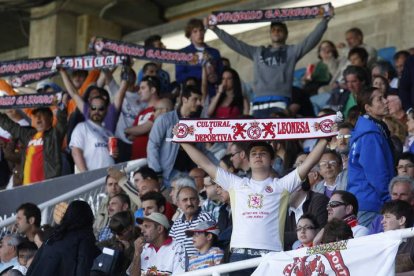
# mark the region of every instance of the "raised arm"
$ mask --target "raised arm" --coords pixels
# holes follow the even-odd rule
[[[221,96],[223,95],[224,91],[224,86],[221,84],[220,84],[217,90],[216,94],[211,100],[210,104],[209,104],[207,113],[209,117],[212,117],[215,113],[216,110],[218,106],[218,102],[219,102]]]
[[[328,23],[331,17],[326,17],[321,20],[321,21],[309,35],[300,43],[296,45],[297,49],[296,54],[296,59],[298,60],[301,58],[315,47],[320,41],[327,28]]]
[[[219,38],[221,40],[230,48],[240,54],[252,60],[255,53],[258,47],[254,46],[252,46],[244,42],[237,39],[223,30],[218,28],[218,27],[211,22],[210,17],[204,19],[204,23],[205,27],[210,28]]]
[[[192,144],[188,143],[181,143],[182,148],[183,148],[192,160],[195,163],[205,171],[211,178],[216,179],[217,168],[215,164],[211,161],[209,160],[207,156],[198,149]]]
[[[313,149],[304,161],[298,168],[298,173],[301,179],[305,179],[310,170],[318,163],[322,155],[326,148],[328,143],[326,139],[320,139]]]
[[[123,101],[125,97],[125,95],[129,85],[127,81],[125,80],[121,80],[121,83],[119,89],[116,93],[114,100],[114,105],[117,111],[119,111],[121,110]]]
[[[85,104],[82,98],[74,86],[67,72],[64,68],[60,68],[59,71],[60,74],[64,84],[67,91],[71,97],[75,102],[78,109],[83,113],[84,108],[84,104]]]

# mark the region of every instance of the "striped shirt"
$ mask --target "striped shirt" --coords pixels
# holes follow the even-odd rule
[[[203,254],[198,253],[194,255],[192,255],[189,259],[189,265],[188,270],[190,271],[207,268],[213,266],[221,264],[221,262],[223,258],[223,250],[217,247],[211,247],[207,252]]]
[[[199,222],[204,221],[210,221],[214,220],[208,213],[204,212],[199,209],[197,214],[194,215],[191,221],[186,220],[185,214],[183,214],[175,220],[171,228],[169,235],[176,241],[182,244],[185,249],[188,257],[197,253],[197,249],[193,245],[192,237],[186,237],[185,231],[195,227]]]

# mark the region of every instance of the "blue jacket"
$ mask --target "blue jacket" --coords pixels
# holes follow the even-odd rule
[[[394,163],[392,150],[389,142],[378,126],[371,120],[361,115],[358,120],[350,141],[351,148],[350,148],[348,168],[348,180],[347,191],[353,193],[358,200],[359,206],[359,211],[379,212],[382,205],[390,199],[388,188],[389,183],[394,175]]]
[[[148,166],[157,172],[161,172],[164,180],[164,185],[168,183],[171,179],[171,176],[178,153],[180,145],[176,143],[165,140],[173,138],[172,129],[180,120],[177,110],[173,110],[159,116],[155,121],[149,135],[149,140],[147,146],[147,158]],[[219,161],[215,158],[213,154],[209,152],[205,149],[204,145],[197,143],[198,148],[204,152],[212,162],[218,165]]]
[[[202,65],[176,65],[175,69],[176,75],[176,81],[182,85],[188,77],[194,77],[201,81],[202,75]],[[205,51],[207,51],[209,55],[211,55],[213,61],[215,66],[217,75],[218,75],[218,79],[217,84],[219,84],[221,79],[221,75],[223,71],[223,67],[220,53],[217,49],[210,47],[205,44]],[[198,52],[197,48],[192,44],[182,49],[183,52],[192,53]],[[215,89],[215,84],[208,83],[208,91],[210,96],[214,96],[216,92]]]

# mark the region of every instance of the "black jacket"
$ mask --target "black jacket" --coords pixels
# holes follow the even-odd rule
[[[62,239],[51,242],[47,241],[45,242],[36,254],[34,259],[26,275],[29,276],[47,276],[51,275],[68,276],[89,276],[94,259],[100,254],[100,250],[95,245],[96,241],[92,230],[80,230],[69,232]]]

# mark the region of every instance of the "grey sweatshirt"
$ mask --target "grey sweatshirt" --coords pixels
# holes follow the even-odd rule
[[[327,28],[328,19],[323,19],[316,27],[301,43],[294,45],[286,45],[278,48],[259,46],[253,46],[245,43],[235,38],[217,27],[212,29],[222,41],[229,47],[240,54],[252,60],[254,65],[254,91],[255,97],[270,96],[281,96],[291,98],[292,88],[295,66],[298,61],[318,44]]]

